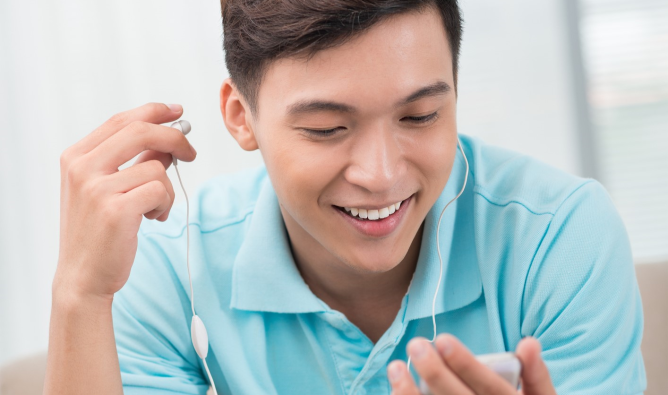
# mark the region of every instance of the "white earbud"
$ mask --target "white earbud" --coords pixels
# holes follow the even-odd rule
[[[191,126],[189,122],[185,120],[180,120],[171,124],[170,127],[177,129],[185,135],[187,135],[191,130]]]
[[[184,136],[188,134],[191,130],[191,124],[186,120],[181,120],[174,122],[169,126],[176,129],[180,131]],[[172,157],[172,161],[174,166],[177,166],[177,160],[173,155]]]

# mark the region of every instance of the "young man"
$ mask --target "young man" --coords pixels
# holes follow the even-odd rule
[[[221,110],[226,127],[244,150],[261,150],[266,168],[213,178],[190,196],[190,258],[197,313],[207,325],[209,338],[208,366],[219,394],[418,394],[415,383],[421,376],[434,394],[513,394],[517,392],[472,355],[516,350],[522,364],[523,394],[640,394],[646,381],[641,354],[642,310],[625,229],[607,193],[598,182],[569,175],[526,157],[459,136],[470,167],[462,196],[447,208],[437,233],[440,210],[463,188],[467,165],[457,145],[456,110],[457,63],[462,23],[456,2],[443,0],[230,0],[222,3],[226,58],[231,77],[220,88]],[[172,159],[194,161],[195,151],[177,130],[161,125],[183,115],[179,105],[150,104],[115,116],[62,154],[61,250],[55,282],[46,393],[146,394],[173,393],[204,394],[209,386],[206,372],[190,341],[191,303],[186,263],[185,206],[170,211],[175,191],[165,171]],[[443,274],[434,307],[439,336],[432,348],[432,300],[439,281],[438,247],[443,257]],[[134,166],[118,172],[118,166],[144,151]],[[404,362],[412,356],[412,376]]]

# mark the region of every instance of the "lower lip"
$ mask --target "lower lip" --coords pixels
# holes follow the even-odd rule
[[[379,238],[391,234],[399,225],[412,199],[412,196],[402,202],[400,208],[393,214],[383,219],[373,220],[358,220],[345,212],[335,207],[332,208],[345,219],[350,224],[361,233],[367,236]]]

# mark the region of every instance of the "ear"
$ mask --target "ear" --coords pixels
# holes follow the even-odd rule
[[[252,125],[250,108],[241,96],[237,89],[233,84],[229,77],[223,81],[220,91],[220,108],[223,119],[228,131],[237,142],[241,148],[247,151],[252,151],[258,149],[258,145]]]

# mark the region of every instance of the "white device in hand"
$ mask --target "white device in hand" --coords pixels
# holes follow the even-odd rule
[[[513,388],[518,388],[521,371],[521,363],[514,353],[510,352],[504,353],[486,354],[484,355],[476,356],[476,359],[494,371],[507,381]]]
[[[487,354],[476,356],[477,360],[498,374],[510,384],[514,388],[518,388],[520,379],[521,369],[521,361],[511,352],[507,352],[505,353],[501,353]],[[432,393],[424,381],[420,379],[420,390],[423,395],[432,395]]]

